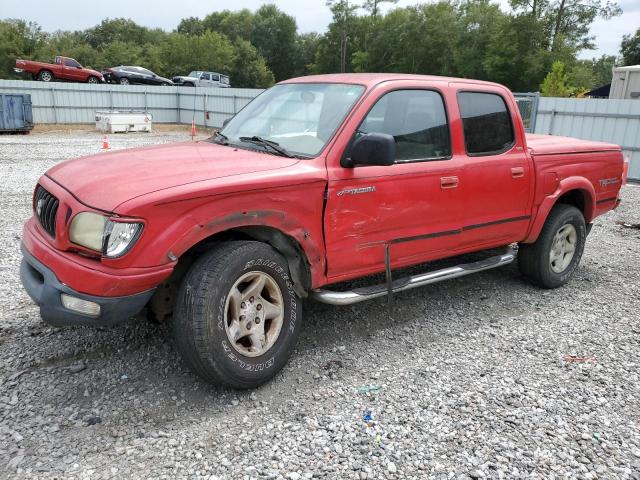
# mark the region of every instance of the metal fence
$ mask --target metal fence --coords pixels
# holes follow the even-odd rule
[[[541,97],[539,102],[534,133],[567,136],[589,140],[610,142],[621,146],[625,154],[630,160],[629,179],[640,180],[640,100],[588,99],[577,99]]]
[[[31,93],[34,123],[92,123],[95,119],[95,112],[99,110],[142,110],[150,112],[153,116],[153,121],[160,123],[191,123],[195,117],[196,124],[213,127],[219,127],[225,119],[231,117],[262,91],[257,89],[218,88],[206,87],[182,87],[99,85],[55,82],[49,83],[14,80],[0,80],[0,93]]]

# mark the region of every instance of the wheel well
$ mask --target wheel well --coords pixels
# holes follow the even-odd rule
[[[235,228],[218,233],[206,238],[194,245],[180,257],[173,273],[168,280],[158,287],[148,306],[156,320],[162,320],[172,312],[175,298],[182,279],[194,261],[201,255],[217,243],[229,241],[248,240],[260,241],[269,244],[287,260],[288,265],[294,290],[298,296],[305,298],[311,287],[311,275],[308,261],[302,248],[294,238],[274,228],[263,226],[248,226]]]
[[[566,192],[559,197],[556,204],[564,204],[573,206],[577,208],[584,216],[586,221],[588,221],[590,217],[590,209],[588,201],[588,193],[578,189]]]

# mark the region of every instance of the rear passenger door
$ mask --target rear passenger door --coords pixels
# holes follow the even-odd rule
[[[419,263],[455,250],[459,239],[461,208],[461,197],[457,185],[461,159],[452,156],[451,139],[444,99],[439,90],[424,88],[402,89],[391,89],[381,92],[358,126],[352,141],[360,135],[373,132],[389,134],[395,138],[397,147],[395,165],[342,168],[338,164],[329,166],[329,182],[325,215],[325,234],[328,275],[334,281],[384,270],[387,249],[392,268]],[[349,145],[342,155],[349,156]]]
[[[460,180],[464,192],[463,227],[460,247],[489,247],[518,241],[524,238],[529,227],[533,174],[530,157],[525,151],[521,123],[515,113],[515,107],[502,89],[485,86],[470,90],[468,85],[461,85],[457,93],[457,103],[462,124],[466,157]]]

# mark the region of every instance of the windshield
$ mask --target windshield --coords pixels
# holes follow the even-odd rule
[[[202,72],[200,71],[193,71],[188,74],[188,77],[192,77],[199,78],[199,77]]]
[[[322,84],[299,83],[276,85],[257,97],[234,117],[222,131],[230,144],[245,144],[255,146],[255,144],[246,142],[247,138],[258,137],[276,143],[291,154],[312,157],[320,153],[333,134],[364,90],[364,86],[345,84]]]

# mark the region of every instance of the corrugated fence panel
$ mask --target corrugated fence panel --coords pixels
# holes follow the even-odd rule
[[[134,85],[127,86],[115,85],[95,85],[55,82],[49,83],[15,80],[0,80],[0,93],[28,93],[32,96],[34,123],[94,123],[96,111],[115,110],[127,110],[150,111],[156,123],[190,123],[194,119],[199,126],[220,127],[224,120],[232,116],[263,90],[252,89],[148,86]]]
[[[630,158],[629,178],[640,181],[640,101],[636,100],[606,99],[574,99],[541,97],[539,103],[535,133],[569,136],[588,140],[603,141],[622,145],[625,155]]]

